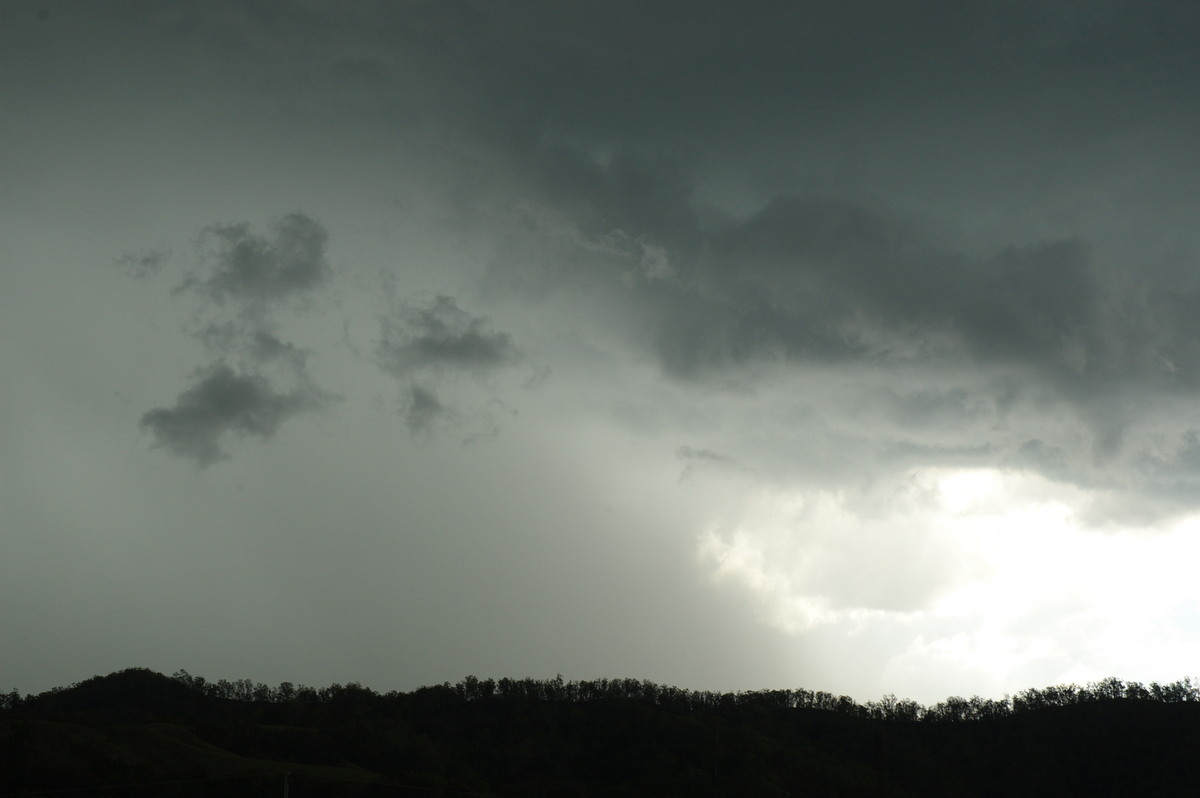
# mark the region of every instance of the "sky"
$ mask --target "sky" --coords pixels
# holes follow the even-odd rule
[[[1195,674],[1200,652],[1200,162],[1200,6],[1164,0],[689,2],[561,1],[3,0],[0,15],[0,686],[34,693],[126,667],[319,686],[356,681],[381,691],[484,677],[631,677],[698,690],[818,689],[869,701],[888,693],[924,702],[1105,678],[1166,682]]]

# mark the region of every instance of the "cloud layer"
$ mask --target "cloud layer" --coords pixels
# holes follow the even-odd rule
[[[1178,2],[761,2],[749,7],[678,2],[244,3],[207,0],[158,6],[61,0],[47,19],[17,2],[0,7],[0,73],[9,76],[0,224],[5,232],[0,346],[12,367],[0,431],[15,467],[0,475],[0,497],[16,531],[0,565],[0,619],[19,629],[75,630],[55,646],[25,647],[23,673],[46,674],[87,647],[90,664],[145,652],[171,661],[111,662],[55,677],[46,687],[132,664],[265,681],[363,681],[382,689],[477,675],[640,676],[701,689],[800,685],[870,698],[888,691],[927,701],[1075,678],[1178,679],[1200,644],[1199,597],[1184,573],[1200,497],[1198,164],[1200,12]],[[105,620],[137,616],[144,635]]]

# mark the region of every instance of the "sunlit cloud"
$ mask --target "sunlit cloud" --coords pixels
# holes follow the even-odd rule
[[[1171,678],[1168,666],[1194,650],[1199,588],[1190,570],[1200,552],[1200,518],[1190,517],[1164,528],[1125,528],[1100,532],[1079,520],[1091,497],[1084,491],[1023,471],[978,468],[960,470],[935,468],[912,471],[895,494],[885,526],[859,509],[861,498],[837,494],[763,493],[750,500],[738,523],[710,527],[699,539],[698,554],[716,580],[737,585],[757,599],[762,621],[796,636],[827,625],[852,633],[865,625],[895,627],[909,641],[883,668],[910,691],[929,692],[922,673],[936,673],[953,684],[979,684],[977,691],[1014,691],[1026,682],[1085,681],[1115,674],[1146,681]],[[928,568],[928,557],[936,557],[939,568]]]

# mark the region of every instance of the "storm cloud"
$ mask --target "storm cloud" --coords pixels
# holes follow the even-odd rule
[[[1134,291],[1127,268],[1102,260],[1096,245],[1079,238],[1061,238],[974,252],[955,245],[952,236],[883,203],[818,196],[776,197],[740,222],[717,222],[689,246],[698,255],[680,262],[667,254],[672,270],[661,279],[648,279],[636,248],[614,244],[624,233],[590,234],[552,214],[535,216],[527,232],[492,262],[487,280],[494,289],[542,302],[554,295],[620,308],[600,323],[658,360],[665,377],[711,387],[731,378],[743,386],[766,375],[815,370],[858,385],[852,398],[821,407],[831,424],[854,424],[863,443],[848,468],[897,470],[937,460],[985,465],[998,455],[1057,480],[1164,496],[1163,513],[1176,514],[1178,490],[1137,465],[1164,436],[1181,442],[1194,421],[1172,425],[1170,415],[1200,375],[1187,305],[1190,297],[1172,289],[1178,273],[1163,267],[1141,270]],[[1059,454],[1050,460],[1026,457],[1031,438]],[[551,271],[528,274],[526,262],[548,263]],[[820,407],[825,388],[817,388],[809,402]]]
[[[637,676],[697,688],[811,687],[869,698],[887,691],[927,701],[1109,676],[1171,682],[1200,654],[1200,600],[1192,573],[1200,514],[1200,239],[1199,10],[1180,2],[759,2],[749,5],[681,2],[247,3],[189,0],[158,6],[61,0],[47,19],[17,2],[0,8],[0,74],[7,76],[3,281],[0,347],[12,369],[0,415],[6,463],[0,487],[14,532],[0,564],[0,618],[19,630],[64,629],[60,643],[23,650],[12,678],[37,689],[136,663],[219,678],[368,683],[380,690],[485,675]],[[74,572],[57,551],[85,552]]]

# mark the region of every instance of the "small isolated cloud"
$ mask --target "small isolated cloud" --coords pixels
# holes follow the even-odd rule
[[[222,439],[230,434],[270,439],[283,422],[298,413],[323,406],[329,397],[306,381],[289,391],[280,391],[261,375],[240,373],[223,363],[217,363],[201,371],[193,385],[179,395],[173,407],[157,408],[143,414],[140,426],[154,435],[157,445],[180,457],[194,460],[201,469],[229,457],[221,445]]]
[[[198,290],[217,302],[236,301],[255,307],[309,291],[323,283],[330,273],[325,251],[328,236],[323,226],[303,213],[291,213],[273,224],[273,237],[256,234],[248,223],[213,225],[204,230],[200,244],[213,247],[208,257],[211,262],[208,277],[190,277],[180,290]]]
[[[260,366],[271,364],[298,377],[303,377],[307,364],[308,352],[289,342],[283,341],[268,331],[259,329],[249,336],[245,350],[247,357]]]
[[[376,362],[383,371],[403,382],[414,380],[403,389],[401,411],[410,432],[427,433],[444,421],[453,425],[471,419],[480,423],[487,432],[468,435],[468,441],[496,434],[497,427],[487,408],[496,398],[474,404],[474,410],[462,407],[464,385],[458,377],[465,377],[483,390],[494,388],[488,377],[503,369],[516,365],[521,356],[510,335],[494,329],[489,318],[473,315],[460,308],[452,296],[438,295],[424,307],[404,307],[381,319],[381,336],[376,345]],[[449,401],[444,398],[447,388],[455,398]]]
[[[514,363],[520,356],[508,333],[494,331],[488,318],[474,316],[459,308],[454,298],[439,294],[428,307],[405,310],[381,321],[381,338],[377,346],[378,363],[390,374],[399,377],[420,369],[463,371],[480,374]]]
[[[170,257],[170,253],[165,250],[145,250],[137,252],[128,252],[119,257],[116,262],[127,275],[135,279],[145,279],[153,277],[160,273]]]
[[[413,433],[429,432],[441,417],[447,414],[448,410],[442,403],[432,389],[414,383],[410,388],[405,399],[403,412],[406,424]]]
[[[680,445],[676,451],[676,456],[686,464],[680,476],[681,481],[686,480],[693,476],[699,468],[713,466],[724,468],[737,467],[737,461],[730,457],[708,449],[699,449],[684,445]]]

